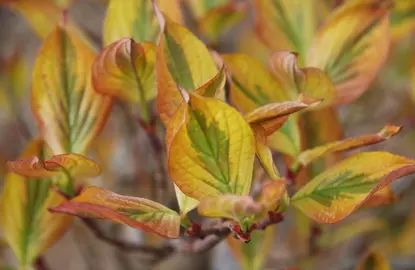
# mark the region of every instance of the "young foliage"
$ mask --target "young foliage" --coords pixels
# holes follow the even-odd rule
[[[155,233],[163,237],[172,238],[176,238],[179,236],[180,220],[180,216],[172,210],[156,202],[146,199],[120,195],[98,187],[90,186],[85,189],[80,195],[69,201],[52,208],[51,211],[61,213],[65,213],[81,217],[107,219],[117,223],[123,224],[145,231]]]

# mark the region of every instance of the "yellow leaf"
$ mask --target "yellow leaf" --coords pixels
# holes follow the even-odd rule
[[[392,269],[388,261],[382,254],[377,251],[371,251],[364,254],[365,255],[361,258],[360,262],[355,269],[356,270],[390,270]]]
[[[383,0],[370,0],[347,4],[339,8],[330,16],[314,38],[313,42],[307,55],[306,65],[320,68],[326,71],[335,84],[338,95],[336,100],[336,104],[342,104],[349,103],[357,99],[368,87],[380,69],[386,59],[389,47],[389,30],[388,8],[383,5]]]
[[[104,23],[103,38],[104,46],[107,46],[124,38],[131,38],[136,42],[140,42],[147,41],[156,42],[160,32],[160,28],[150,0],[111,0],[109,3],[106,17]],[[180,0],[156,0],[155,3],[157,3],[159,8],[164,12],[174,21],[181,24],[183,20],[180,8]]]
[[[70,31],[58,26],[46,39],[37,57],[33,73],[32,84],[32,108],[41,131],[42,136],[48,143],[54,154],[59,154],[73,152],[84,154],[92,140],[96,137],[104,125],[111,107],[111,98],[95,92],[92,86],[91,75],[91,69],[95,54]]]
[[[243,224],[249,220],[253,222],[254,217],[258,215],[264,211],[264,207],[253,200],[252,196],[241,196],[229,194],[226,194],[215,197],[206,197],[201,200],[197,208],[200,215],[207,216],[207,217],[226,218],[236,220],[239,224]]]
[[[64,213],[81,217],[106,219],[118,223],[123,224],[149,232],[155,233],[162,237],[175,238],[179,237],[180,221],[180,216],[172,210],[158,203],[147,199],[120,195],[99,187],[89,186],[78,196],[71,200],[51,209],[52,212]]]
[[[265,182],[262,187],[261,192],[257,200],[258,203],[264,206],[265,209],[272,212],[277,211],[281,201],[283,198],[286,192],[286,183],[284,179],[281,179],[283,180]]]
[[[168,120],[172,117],[182,101],[178,88],[179,86],[189,91],[193,91],[199,88],[216,76],[218,72],[217,66],[211,54],[203,43],[186,28],[175,23],[166,17],[160,19],[164,24],[161,38],[157,53],[156,69],[157,87],[158,92],[157,97],[157,108],[161,118],[166,125]]]
[[[411,0],[398,0],[394,2],[393,8],[391,12],[390,17],[392,39],[397,41],[402,38],[409,34],[415,30],[415,2]]]
[[[98,164],[91,160],[79,154],[69,153],[71,154],[64,154],[52,156],[52,158],[44,161],[41,161],[37,155],[29,158],[21,159],[14,161],[10,161],[7,163],[10,170],[24,177],[39,178],[47,178],[56,176],[62,173],[67,174],[73,179],[78,177],[87,178],[97,177],[100,174],[101,170]]]
[[[156,54],[156,46],[150,42],[137,43],[133,40],[128,38],[124,38],[106,47],[95,60],[92,67],[92,79],[95,90],[100,93],[116,97],[126,102],[132,102],[140,106],[141,112],[141,116],[144,120],[148,121],[150,117],[147,107],[147,102],[155,98],[156,94],[155,68]]]
[[[328,169],[324,172],[318,175],[296,193],[291,200],[292,204],[306,215],[320,223],[334,223],[344,218],[357,209],[377,191],[391,183],[393,181],[401,177],[415,172],[415,161],[407,158],[398,156],[385,152],[363,152],[354,155]]]
[[[64,197],[51,189],[51,182],[46,179],[35,179],[25,178],[14,173],[9,173],[6,178],[0,203],[0,223],[3,234],[20,263],[22,265],[28,266],[33,263],[35,259],[56,242],[67,230],[71,223],[71,217],[63,215],[49,213],[47,209],[51,207],[66,201]],[[43,143],[41,140],[35,140],[30,143],[22,158],[26,158],[40,153]]]
[[[202,17],[208,13],[211,10],[220,6],[226,5],[228,3],[233,0],[183,0],[184,4],[187,5],[195,18],[198,19]]]
[[[276,231],[276,226],[269,226],[263,231],[257,230],[253,231],[251,235],[251,239],[249,243],[244,243],[241,241],[230,236],[227,238],[227,242],[235,258],[241,265],[242,269],[247,270],[261,270],[266,258],[269,254],[272,249],[274,243]]]
[[[399,133],[402,127],[390,125],[386,125],[381,131],[376,134],[370,135],[364,135],[330,143],[323,145],[307,150],[303,152],[296,158],[296,162],[294,166],[301,164],[305,166],[317,159],[325,155],[336,152],[351,150],[359,147],[366,146],[374,144],[379,143],[390,138]]]
[[[225,103],[216,99],[203,97],[189,91],[186,106],[182,106],[184,119],[173,139],[171,139],[168,157],[168,164],[170,175],[177,186],[187,195],[199,200],[206,196],[218,196],[228,193],[238,195],[248,195],[251,185],[255,148],[254,136],[249,126],[237,111]]]

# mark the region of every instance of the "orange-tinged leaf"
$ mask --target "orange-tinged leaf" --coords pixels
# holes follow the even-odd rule
[[[51,148],[54,154],[60,154],[72,152],[85,153],[92,140],[96,137],[104,125],[111,107],[111,98],[100,94],[94,91],[91,78],[91,69],[95,54],[70,31],[58,26],[46,39],[37,57],[33,73],[32,84],[32,108],[41,131],[42,136]]]
[[[12,172],[6,176],[0,203],[0,224],[4,236],[22,266],[28,266],[32,264],[36,258],[57,241],[67,230],[71,223],[71,217],[63,215],[49,213],[47,209],[49,207],[55,206],[66,201],[64,197],[51,189],[51,181],[44,179],[37,179],[25,178]],[[25,152],[21,157],[26,158],[40,153],[43,143],[41,140],[35,140],[30,143]]]
[[[201,200],[197,208],[200,215],[211,217],[222,218],[227,218],[235,220],[242,224],[249,220],[253,221],[253,218],[258,215],[264,211],[264,207],[253,200],[252,196],[241,196],[235,195],[228,194],[215,197],[206,197]]]
[[[323,69],[327,72],[335,85],[338,95],[336,100],[336,104],[342,104],[349,103],[357,99],[368,87],[382,66],[386,59],[389,47],[389,30],[388,7],[384,5],[383,0],[372,0],[370,1],[354,1],[357,3],[349,3],[337,9],[327,20],[315,37],[308,53],[306,63],[307,65]]]
[[[218,69],[216,64],[211,54],[204,44],[186,28],[171,21],[168,17],[158,19],[163,22],[162,29],[163,29],[157,53],[156,69],[157,87],[158,92],[157,97],[157,108],[161,118],[165,124],[174,114],[183,100],[178,90],[179,86],[189,91],[193,91],[201,87],[217,75]]]
[[[355,270],[392,270],[391,266],[388,261],[380,252],[376,251],[371,251],[367,253],[366,253],[360,261]]]
[[[321,108],[330,105],[336,99],[336,92],[333,84],[327,73],[314,67],[300,68],[298,64],[298,55],[295,53],[287,51],[279,51],[271,54],[269,61],[270,69],[282,88],[288,93],[291,98],[295,98],[299,93],[303,93],[307,96],[323,99],[323,100],[317,108]]]
[[[126,102],[131,102],[140,106],[141,112],[141,117],[146,120],[149,120],[149,114],[146,103],[156,97],[155,65],[156,55],[156,46],[150,42],[136,43],[133,39],[125,38],[111,44],[102,51],[95,60],[92,67],[92,79],[95,90],[100,93],[116,97]]]
[[[217,196],[229,193],[237,195],[248,195],[251,185],[255,148],[254,136],[249,126],[241,115],[236,110],[220,100],[203,97],[190,91],[187,106],[183,106],[184,121],[171,141],[168,157],[168,164],[170,175],[177,186],[187,195],[199,200],[206,196]]]
[[[377,191],[365,201],[362,205],[362,207],[374,208],[382,205],[386,205],[396,201],[398,200],[398,198],[393,191],[391,185],[388,185]]]
[[[137,42],[149,41],[156,42],[160,31],[160,27],[153,9],[152,1],[146,0],[125,0],[121,1],[117,0],[110,0],[104,24],[103,37],[103,41],[105,46],[124,38],[131,38]],[[172,20],[178,23],[182,23],[183,20],[180,8],[180,0],[171,0],[167,1],[163,0],[156,0],[155,2],[161,10],[167,14]]]
[[[297,164],[307,165],[313,161],[323,156],[331,153],[343,151],[350,150],[360,147],[374,144],[379,143],[390,138],[399,133],[402,128],[401,126],[386,125],[381,131],[376,134],[370,135],[364,135],[330,143],[307,150],[303,152],[298,156],[296,160]]]
[[[230,29],[239,22],[245,17],[248,11],[248,3],[244,2],[236,2],[232,1],[224,5],[211,9],[202,17],[198,19],[198,27],[200,32],[213,44],[217,44],[221,35]]]
[[[222,100],[223,102],[225,99],[225,92],[226,76],[226,72],[225,67],[223,64],[222,66],[216,75],[216,76],[199,88],[195,90],[195,92],[203,96],[207,97],[211,97]]]
[[[267,144],[270,148],[282,153],[293,157],[298,155],[301,151],[301,143],[300,132],[298,124],[297,117],[293,114],[286,122],[282,127],[271,135],[267,137]]]
[[[280,178],[279,172],[278,171],[273,160],[272,153],[271,151],[266,144],[267,144],[267,138],[265,133],[265,129],[261,126],[257,124],[251,124],[251,127],[254,133],[255,137],[256,156],[257,156],[262,166],[268,175],[270,177],[275,180]]]
[[[251,124],[256,124],[260,125],[264,128],[266,136],[269,136],[282,126],[287,120],[289,115],[307,108],[318,105],[321,101],[320,99],[308,98],[301,94],[300,95],[297,101],[291,101],[271,103],[267,104],[256,109],[250,112],[244,116],[247,122]]]
[[[62,173],[67,174],[73,179],[81,177],[84,178],[91,178],[99,175],[101,171],[100,166],[93,161],[81,155],[73,153],[56,155],[49,159],[44,161],[41,161],[38,156],[23,159],[19,159],[15,161],[10,161],[7,163],[10,170],[24,177],[39,178],[47,178],[56,176]]]
[[[257,200],[257,202],[264,206],[264,208],[268,211],[276,211],[279,206],[281,201],[283,197],[286,192],[286,183],[284,179],[276,181],[269,181],[263,184],[260,195],[259,196]]]
[[[155,233],[163,237],[172,238],[176,238],[179,236],[180,222],[180,216],[172,210],[158,203],[147,199],[120,195],[99,187],[89,186],[78,196],[69,201],[51,209],[52,212],[64,213],[81,217],[107,219],[117,223],[123,224],[149,232]]]
[[[404,157],[398,156],[385,152],[363,152],[354,155],[328,169],[324,172],[318,175],[296,193],[290,203],[300,210],[306,215],[320,223],[334,223],[344,218],[357,209],[376,192],[398,178],[415,172],[415,161]]]
[[[245,243],[231,236],[227,237],[227,242],[235,258],[239,263],[244,270],[261,270],[266,258],[269,254],[272,249],[272,245],[274,244],[276,232],[276,226],[268,226],[264,231],[256,230],[251,233],[251,239],[249,243]]]

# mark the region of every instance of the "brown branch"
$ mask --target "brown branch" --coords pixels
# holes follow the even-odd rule
[[[207,251],[215,246],[231,234],[232,230],[232,223],[229,221],[225,221],[218,226],[199,230],[198,235],[196,235],[200,238],[187,243],[183,243],[181,247],[180,247],[182,251],[200,253]],[[259,222],[255,228],[255,230],[265,230],[268,226],[280,223],[283,219],[282,214],[276,213],[269,213],[269,215],[260,222]]]
[[[48,270],[50,269],[45,260],[43,256],[41,256],[37,258],[35,262],[35,269],[38,270]]]
[[[160,259],[165,257],[171,254],[174,250],[173,246],[167,245],[159,247],[154,247],[149,245],[141,244],[129,243],[118,239],[114,239],[104,233],[99,227],[93,219],[89,219],[83,218],[82,220],[87,227],[93,232],[96,237],[105,242],[123,251],[128,252],[140,252],[152,254],[156,256]]]

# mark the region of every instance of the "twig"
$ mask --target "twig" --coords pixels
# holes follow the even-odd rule
[[[46,263],[46,262],[43,256],[41,256],[37,258],[35,262],[35,269],[38,270],[48,270],[50,269]]]
[[[95,220],[83,218],[82,220],[87,227],[93,232],[96,237],[105,242],[123,251],[128,252],[138,252],[149,253],[155,255],[159,258],[163,258],[167,256],[173,252],[174,248],[168,245],[159,247],[154,247],[149,245],[141,244],[128,243],[118,239],[114,239],[104,233],[99,227],[96,223]]]
[[[181,247],[182,251],[200,253],[207,251],[215,246],[223,240],[230,235],[233,230],[232,227],[232,223],[228,220],[217,226],[205,229],[200,229],[198,236],[200,238],[188,243],[184,243]],[[259,222],[255,228],[257,230],[265,230],[268,226],[280,223],[283,219],[282,214],[276,213],[269,213],[269,215],[260,222]]]

